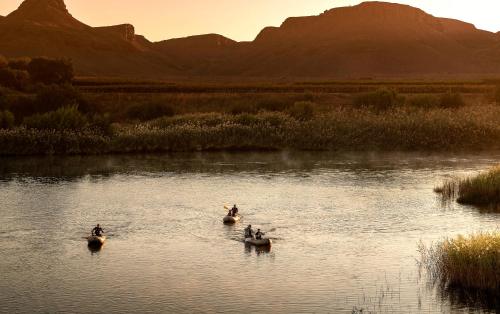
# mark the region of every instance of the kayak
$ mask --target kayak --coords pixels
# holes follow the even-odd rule
[[[106,239],[106,237],[104,236],[90,236],[86,239],[88,240],[88,245],[91,246],[102,246],[104,243]]]
[[[225,216],[223,219],[223,223],[228,224],[233,224],[239,222],[241,220],[241,216],[239,215],[235,215],[237,216]]]
[[[271,246],[272,244],[272,240],[270,239],[262,239],[258,240],[253,238],[246,238],[244,242],[255,246]]]

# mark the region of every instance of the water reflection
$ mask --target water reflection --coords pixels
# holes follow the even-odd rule
[[[465,289],[461,287],[438,285],[438,293],[440,298],[449,302],[453,308],[466,310],[467,309],[480,309],[484,311],[489,311],[497,313],[500,313],[500,295],[492,292],[474,289]]]
[[[474,209],[454,203],[444,210],[432,190],[445,177],[484,169],[500,160],[499,154],[467,155],[387,154],[277,153],[235,154],[204,154],[22,158],[0,159],[0,250],[4,253],[1,259],[0,302],[8,312],[101,312],[104,307],[111,313],[150,312],[264,312],[268,313],[315,312],[348,313],[356,306],[395,313],[450,312],[455,307],[469,307],[462,297],[427,290],[416,279],[417,244],[420,239],[427,243],[462,233],[498,227],[498,215],[482,214]],[[85,248],[81,236],[98,222],[117,235],[105,248]],[[249,224],[266,232],[266,236],[277,240],[272,248],[246,246],[243,241],[243,229]],[[223,226],[223,203],[238,204],[244,217],[242,222],[231,226]],[[242,282],[246,283],[245,293],[235,298],[233,292],[241,289]],[[475,302],[470,305],[471,312],[480,306]]]
[[[90,244],[86,246],[91,254],[92,255],[96,254],[98,255],[103,249],[104,245],[94,245]]]
[[[288,173],[294,174],[297,178],[310,179],[312,174],[320,172],[324,169],[335,169],[339,171],[349,170],[351,175],[357,177],[371,177],[374,182],[382,183],[391,179],[392,175],[400,173],[402,169],[422,169],[430,171],[434,169],[447,169],[461,163],[465,166],[499,159],[500,153],[491,153],[463,155],[458,160],[454,154],[445,155],[441,154],[393,153],[367,153],[345,154],[322,152],[266,152],[262,153],[184,153],[157,155],[117,155],[95,156],[80,156],[14,157],[0,157],[0,181],[21,180],[29,183],[31,179],[46,184],[82,179],[86,176],[88,180],[104,180],[115,174],[139,175],[146,174],[156,174],[164,176],[169,173],[176,174],[191,174],[196,173],[209,175],[235,173],[257,173],[270,180],[275,177]]]
[[[271,253],[272,249],[272,246],[265,246],[259,247],[252,245],[248,243],[244,243],[245,249],[245,253],[250,256],[254,254],[257,256],[263,255]]]

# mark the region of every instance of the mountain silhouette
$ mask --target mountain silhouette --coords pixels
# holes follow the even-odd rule
[[[302,77],[328,77],[337,78],[374,76],[415,77],[426,76],[491,75],[500,74],[500,34],[479,30],[471,24],[452,19],[438,18],[410,6],[383,2],[366,2],[359,5],[332,9],[317,16],[287,18],[280,27],[265,27],[252,42],[237,42],[216,34],[201,35],[155,42],[151,42],[142,36],[136,35],[132,25],[126,24],[104,27],[91,27],[75,19],[68,11],[63,0],[25,0],[18,9],[5,17],[0,18],[0,53],[8,57],[34,56],[65,57],[72,59],[77,73],[81,75],[163,78],[183,76]]]

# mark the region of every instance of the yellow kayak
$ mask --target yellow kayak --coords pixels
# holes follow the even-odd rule
[[[90,236],[86,239],[88,240],[88,245],[91,246],[102,246],[104,243],[106,239],[106,237],[104,236]]]
[[[237,216],[225,216],[223,219],[223,223],[228,224],[234,224],[240,221],[241,220],[241,216],[239,215],[235,215]]]

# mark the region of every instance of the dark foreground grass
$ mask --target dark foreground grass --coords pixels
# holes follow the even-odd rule
[[[467,237],[459,236],[453,239],[447,239],[442,242],[429,247],[420,244],[421,261],[433,281],[439,284],[443,291],[451,297],[457,297],[465,303],[474,304],[472,303],[482,304],[490,308],[500,309],[500,233],[496,232],[475,234]]]
[[[443,199],[448,200],[456,199],[460,204],[475,205],[482,208],[496,211],[500,210],[500,165],[488,171],[472,177],[455,179],[446,181],[442,186],[436,188],[435,192],[442,194]]]
[[[418,109],[405,107],[388,110],[380,113],[364,108],[341,107],[320,114],[304,110],[304,114],[293,112],[265,112],[233,115],[220,113],[194,114],[160,118],[149,122],[130,124],[115,124],[109,134],[105,136],[96,131],[44,130],[35,131],[22,127],[6,130],[0,130],[0,155],[47,154],[82,154],[224,150],[248,150],[252,149],[273,150],[293,149],[298,150],[390,151],[399,150],[409,151],[424,150],[438,151],[449,150],[471,150],[499,148],[500,140],[500,106],[468,106],[458,109]]]

